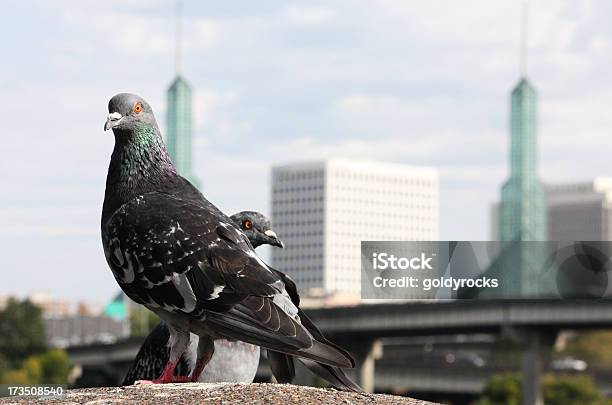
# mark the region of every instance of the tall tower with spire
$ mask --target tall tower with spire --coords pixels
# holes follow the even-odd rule
[[[546,209],[543,188],[538,178],[537,169],[537,94],[534,88],[527,78],[527,11],[525,6],[523,13],[521,35],[521,77],[512,91],[511,96],[510,132],[511,136],[510,176],[502,188],[499,221],[499,239],[503,241],[537,241],[546,239]]]
[[[167,118],[166,141],[169,153],[178,172],[186,178],[196,186],[199,185],[197,180],[192,171],[192,124],[193,120],[192,115],[192,91],[191,87],[181,74],[181,28],[182,30],[181,12],[182,5],[180,0],[177,1],[177,18],[175,50],[175,66],[176,76],[167,91]]]

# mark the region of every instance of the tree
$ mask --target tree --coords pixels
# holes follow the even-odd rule
[[[507,373],[493,376],[489,381],[484,389],[482,397],[475,403],[478,405],[520,405],[521,399],[521,376],[515,373]]]
[[[9,299],[5,308],[0,313],[0,351],[3,355],[9,368],[17,368],[24,359],[31,355],[40,354],[46,350],[46,344],[45,329],[41,309],[28,300],[20,301],[13,298]]]
[[[42,368],[42,373],[41,382],[48,384],[66,384],[68,380],[68,377],[72,368],[68,355],[64,350],[58,349],[52,349],[38,357]]]
[[[545,405],[599,405],[610,404],[597,389],[590,376],[586,375],[562,375],[548,374],[543,377],[542,384],[543,397]],[[515,373],[508,373],[494,376],[490,379],[485,388],[482,396],[474,405],[519,405],[521,402],[521,386],[522,384],[520,375]]]
[[[550,375],[546,375],[543,379],[542,383],[543,387],[543,395],[545,404],[581,405],[592,404],[599,404],[603,403],[603,399],[601,395],[590,377],[586,375],[564,375],[558,376]]]
[[[67,353],[63,350],[57,349],[47,350],[45,330],[41,309],[28,300],[21,301],[11,298],[4,309],[0,313],[0,382],[15,384],[35,384],[39,383],[58,384],[66,384],[71,365]]]
[[[43,370],[41,362],[39,356],[31,356],[24,360],[21,370],[25,372],[28,377],[28,381],[32,384],[39,384],[43,381],[42,376],[43,378]]]
[[[9,384],[66,384],[68,381],[68,377],[72,367],[67,353],[61,349],[52,349],[42,354],[29,357],[23,361],[20,368],[9,370],[3,373],[0,377],[0,383]]]
[[[19,385],[32,384],[32,383],[27,374],[27,372],[21,369],[16,370],[11,370],[4,372],[0,381],[0,382],[4,384],[12,384]]]
[[[8,363],[5,356],[1,353],[0,354],[0,381],[4,372],[8,371],[9,367],[8,368]]]

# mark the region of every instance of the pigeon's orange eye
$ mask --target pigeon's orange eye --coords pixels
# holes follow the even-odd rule
[[[142,106],[140,102],[138,102],[134,105],[133,110],[136,113],[140,113],[142,110]]]
[[[253,226],[252,221],[247,219],[243,221],[243,225],[244,229],[248,229],[246,230],[252,229]]]

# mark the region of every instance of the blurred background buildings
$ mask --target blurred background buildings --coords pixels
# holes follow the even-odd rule
[[[510,130],[510,177],[504,184],[501,191],[499,226],[499,240],[506,241],[516,240],[529,241],[546,240],[546,218],[544,192],[538,177],[537,164],[537,113],[536,109],[537,97],[535,90],[526,77],[522,77],[512,92],[511,97]]]
[[[198,187],[199,183],[193,171],[193,166],[192,162],[193,154],[193,96],[191,87],[181,73],[182,61],[182,2],[177,0],[177,13],[174,51],[175,55],[175,77],[166,93],[167,112],[166,121],[165,141],[170,155],[178,171],[193,184]]]
[[[590,181],[549,184],[544,184],[546,208],[546,240],[560,240],[571,241],[575,240],[594,241],[600,240],[605,241],[612,240],[611,204],[612,192],[612,179],[608,177],[598,177]],[[490,233],[492,241],[499,234],[498,217],[499,204],[495,203],[491,205],[490,222]]]
[[[192,129],[193,123],[192,91],[190,86],[184,78],[179,73],[167,90],[167,126],[165,134],[168,151],[178,171],[197,187],[199,184],[193,172],[192,166],[192,158],[193,154],[192,141],[193,133]]]
[[[286,272],[296,281],[305,295],[313,289],[325,292],[351,293],[358,297],[361,287],[361,241],[374,240],[411,240],[422,241],[438,239],[438,174],[434,169],[379,162],[342,159],[336,158],[318,162],[298,163],[275,167],[272,171],[272,224],[277,233],[282,236],[286,248],[272,250],[271,265]]]
[[[571,183],[546,185],[547,220],[548,226],[548,240],[598,240],[607,241],[612,240],[612,178],[606,177],[599,177],[590,181]]]

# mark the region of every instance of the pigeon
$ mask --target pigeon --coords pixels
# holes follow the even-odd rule
[[[200,376],[199,382],[236,382],[249,383],[253,381],[256,374],[260,356],[259,347],[242,342],[220,339],[215,341],[215,354]],[[168,328],[163,321],[157,324],[144,341],[133,363],[121,384],[122,386],[131,385],[141,380],[153,379],[160,374],[168,358],[170,333]],[[230,217],[237,226],[241,228],[255,248],[265,244],[284,248],[283,243],[271,229],[269,220],[261,213],[250,211],[243,211]],[[342,370],[301,359],[302,363],[313,372],[329,382],[338,389],[360,392],[361,388],[349,379]],[[273,373],[278,382],[290,383],[295,375],[295,367],[291,358],[277,352],[268,352],[268,358],[271,364]],[[175,375],[182,376],[190,375],[195,365],[197,343],[199,339],[198,335],[191,334],[190,346],[181,358],[175,370]],[[291,296],[295,305],[299,305],[299,296],[292,280],[283,273],[278,272],[292,290]],[[236,364],[232,367],[228,367],[232,362]]]
[[[332,371],[355,367],[355,361],[348,352],[326,339],[295,302],[299,302],[295,285],[281,273],[269,267],[258,257],[245,233],[183,177],[178,174],[167,152],[150,105],[142,97],[122,92],[110,99],[108,107],[109,113],[103,129],[113,129],[115,143],[108,170],[101,222],[102,243],[106,260],[118,284],[129,298],[157,314],[169,327],[171,341],[169,358],[162,372],[152,383],[164,383],[197,381],[214,352],[214,341],[220,339],[237,340],[263,347],[278,354],[278,367],[289,372],[295,356]],[[190,332],[199,336],[195,366],[190,376],[176,376],[173,372],[190,343]]]
[[[220,339],[215,341],[215,352],[209,363],[200,376],[199,382],[238,382],[251,383],[255,377],[260,359],[260,347],[243,342]],[[144,341],[133,363],[122,382],[122,386],[131,385],[140,380],[150,380],[160,375],[169,356],[170,331],[163,321],[158,323]],[[251,211],[243,211],[229,217],[245,233],[254,248],[266,244],[282,248],[284,245],[271,228],[269,220],[262,213]],[[191,334],[189,347],[177,365],[174,375],[185,376],[190,375],[195,365],[197,346],[199,339],[197,335]],[[232,367],[228,367],[232,362],[237,363]]]
[[[272,230],[270,221],[266,216],[261,213],[253,211],[242,211],[235,214],[230,217],[236,226],[240,228],[247,237],[253,247],[256,248],[262,245],[269,245],[281,248],[284,248],[284,244],[278,237],[276,233]]]

